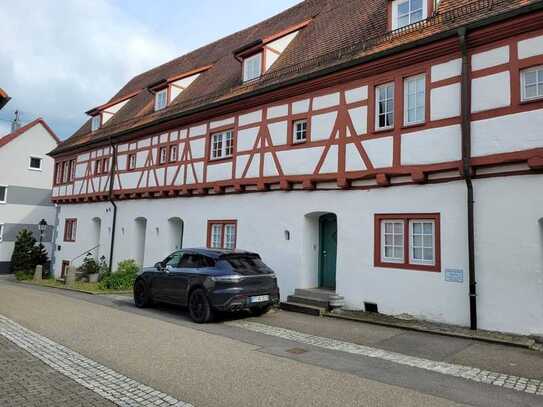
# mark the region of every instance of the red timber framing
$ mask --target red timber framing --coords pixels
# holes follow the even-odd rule
[[[317,79],[313,79],[246,99],[157,125],[116,139],[118,152],[113,193],[115,199],[150,198],[297,189],[364,189],[400,185],[450,181],[462,179],[461,161],[444,162],[421,165],[401,165],[402,136],[413,132],[460,124],[460,116],[431,121],[430,90],[436,88],[461,82],[460,76],[432,82],[432,66],[460,57],[458,37],[451,37],[363,64]],[[520,102],[520,69],[543,64],[543,55],[519,60],[516,51],[517,41],[543,34],[543,12],[535,12],[468,33],[469,55],[508,44],[510,57],[509,63],[471,72],[473,78],[508,70],[511,80],[511,105],[471,114],[471,122],[522,112],[543,109],[543,100]],[[53,201],[64,203],[107,199],[109,176],[93,177],[91,158],[82,159],[80,155],[77,164],[88,167],[83,176],[76,177],[72,192],[54,194]],[[543,147],[529,150],[495,154],[472,158],[471,164],[474,169],[492,166],[497,168],[495,175],[508,175],[499,171],[499,165],[524,164],[526,169],[517,173],[542,172]],[[422,74],[426,77],[425,122],[404,127],[403,110],[404,78]],[[389,82],[395,83],[395,107],[394,128],[382,131],[375,131],[375,86]],[[279,156],[286,151],[301,151],[317,147],[323,150],[311,171],[301,174],[290,174]],[[232,157],[210,161],[211,134],[233,128],[234,148]],[[392,139],[392,165],[378,166],[371,160],[364,142],[383,139]],[[330,135],[316,137],[311,124],[313,116],[337,112]],[[156,161],[158,147],[177,145],[179,160],[159,165]],[[292,143],[292,123],[300,119],[308,120],[307,141],[299,144]],[[358,133],[348,110],[367,108],[366,132]],[[346,146],[356,149],[364,168],[348,171],[346,165]],[[274,144],[269,125],[287,122],[286,143]],[[239,149],[239,132],[257,127],[254,141],[249,149]],[[209,171],[223,164],[231,165],[232,178],[212,180]],[[318,109],[313,105],[316,97],[338,93],[338,104]],[[367,85],[367,99],[349,103],[344,92]],[[240,117],[261,110],[261,118],[255,123],[240,123]],[[337,153],[337,171],[328,172],[325,168],[328,155]],[[129,171],[124,163],[129,154],[138,154],[138,167]],[[89,152],[83,147],[74,152],[55,157],[58,162]],[[308,112],[294,113],[293,103],[309,100]],[[127,186],[123,174],[138,173],[137,183]],[[269,115],[270,110],[286,105],[286,113],[279,116]],[[203,143],[203,154],[197,154],[195,147]],[[199,127],[205,130],[193,135],[191,130]],[[224,124],[211,127],[211,122]],[[271,168],[264,169],[266,161]],[[486,173],[480,177],[493,176]],[[174,136],[178,132],[184,136]]]

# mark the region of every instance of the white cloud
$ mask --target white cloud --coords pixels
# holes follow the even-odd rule
[[[162,38],[119,8],[111,0],[65,0],[61,2],[53,0],[19,0],[3,2],[0,12],[0,36],[2,44],[0,48],[0,85],[13,98],[1,113],[4,119],[16,108],[22,111],[24,120],[30,120],[42,115],[62,137],[67,137],[85,121],[84,111],[106,102],[133,76],[181,54],[169,39]]]

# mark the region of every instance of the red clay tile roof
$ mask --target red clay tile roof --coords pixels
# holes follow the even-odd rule
[[[110,101],[121,100],[131,93],[139,92],[102,128],[91,134],[89,120],[72,136],[51,153],[52,155],[67,151],[90,141],[106,139],[119,132],[137,128],[161,118],[177,115],[197,107],[203,107],[211,103],[230,100],[253,91],[264,89],[269,85],[276,85],[330,67],[456,28],[495,15],[542,0],[441,0],[438,10],[427,20],[393,32],[387,32],[387,0],[307,0],[271,18],[198,49],[139,75],[130,80]],[[234,51],[265,37],[275,34],[308,19],[313,19],[299,33],[270,69],[255,83],[241,84],[241,64],[233,55]],[[153,94],[146,88],[162,80],[212,64],[212,68],[204,72],[166,108],[157,112],[153,111]]]
[[[4,146],[29,130],[38,124],[42,124],[46,130],[59,145],[61,142],[60,140],[54,132],[47,124],[42,118],[38,118],[15,131],[4,136],[0,138],[0,148]]]

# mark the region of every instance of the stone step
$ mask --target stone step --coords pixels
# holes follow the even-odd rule
[[[339,307],[343,305],[344,301],[344,297],[337,294],[333,291],[329,290],[317,289],[295,289],[294,295],[298,297],[303,297],[327,302],[332,307]]]
[[[301,313],[316,316],[321,316],[327,309],[319,307],[309,305],[290,302],[280,302],[280,308],[287,311]]]
[[[287,297],[287,302],[291,303],[295,303],[309,305],[319,307],[324,309],[328,309],[329,308],[329,304],[328,300],[324,300],[308,297],[296,295],[291,295]]]

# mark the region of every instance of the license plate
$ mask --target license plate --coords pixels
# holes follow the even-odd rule
[[[270,296],[268,295],[262,295],[258,296],[253,296],[249,298],[249,302],[251,303],[255,303],[266,302],[270,300]]]

